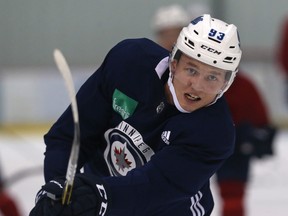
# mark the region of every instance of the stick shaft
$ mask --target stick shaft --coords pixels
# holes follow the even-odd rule
[[[54,59],[57,66],[65,82],[71,104],[72,113],[73,117],[74,125],[74,135],[71,152],[70,155],[66,174],[66,178],[65,187],[62,196],[62,204],[65,205],[69,204],[72,192],[75,175],[76,173],[80,147],[80,131],[79,122],[78,109],[76,99],[75,89],[70,69],[64,56],[60,50],[56,49],[55,51],[54,49]]]

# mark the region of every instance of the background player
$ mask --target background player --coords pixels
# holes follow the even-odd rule
[[[163,6],[156,11],[154,16],[152,20],[151,27],[153,31],[156,40],[158,44],[170,51],[171,51],[177,39],[179,34],[183,27],[187,25],[191,20],[187,12],[182,6],[177,4]]]
[[[276,131],[276,128],[271,123],[266,106],[256,86],[243,72],[239,71],[231,89],[225,93],[225,97],[229,105],[236,127],[236,144],[234,153],[217,172],[217,179],[222,200],[222,216],[245,216],[245,195],[249,179],[249,173],[252,157],[260,158],[274,154],[273,153],[273,143]]]

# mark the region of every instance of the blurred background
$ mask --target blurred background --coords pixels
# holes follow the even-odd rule
[[[63,84],[54,63],[52,53],[55,48],[61,49],[68,60],[74,74],[75,83],[77,87],[97,68],[110,48],[123,39],[137,37],[147,37],[153,39],[154,35],[151,29],[151,20],[158,7],[176,2],[170,0],[145,1],[135,0],[121,0],[121,2],[113,2],[102,0],[87,0],[83,1],[69,0],[52,0],[48,1],[30,0],[23,1],[15,0],[13,1],[0,1],[0,22],[1,26],[0,49],[0,118],[1,124],[38,123],[45,123],[55,119],[67,104],[66,94],[63,90]],[[275,121],[282,121],[287,119],[287,111],[281,105],[282,85],[273,81],[282,82],[280,70],[277,60],[277,53],[279,48],[284,18],[288,15],[288,5],[286,0],[276,0],[272,2],[267,0],[244,0],[240,1],[234,0],[200,1],[180,0],[176,3],[188,8],[193,5],[191,13],[192,18],[198,12],[208,7],[213,16],[225,20],[238,26],[243,50],[243,56],[242,67],[255,78],[269,104],[269,108]]]
[[[68,96],[62,79],[53,60],[53,49],[58,48],[64,53],[71,68],[76,89],[80,87],[90,74],[94,72],[103,60],[106,54],[116,43],[125,38],[146,37],[154,40],[154,35],[151,29],[151,20],[156,10],[161,6],[176,3],[181,5],[190,11],[192,20],[196,13],[209,11],[213,17],[223,19],[227,22],[235,24],[239,29],[243,54],[241,66],[244,72],[254,80],[262,95],[267,105],[272,121],[281,131],[276,138],[275,150],[276,154],[259,165],[258,161],[253,162],[252,173],[253,179],[250,185],[247,201],[248,211],[248,216],[260,215],[265,216],[272,215],[283,216],[288,214],[288,186],[282,179],[288,177],[287,171],[284,167],[288,161],[283,153],[288,151],[287,145],[288,139],[288,107],[287,74],[279,58],[279,53],[282,48],[283,29],[284,23],[288,16],[288,5],[287,0],[276,0],[272,2],[268,0],[219,0],[215,1],[203,0],[180,0],[176,2],[171,0],[124,0],[118,1],[96,0],[52,0],[48,1],[38,0],[12,1],[0,1],[0,165],[2,172],[2,177],[7,183],[6,189],[16,200],[23,215],[27,215],[34,204],[35,194],[43,183],[41,166],[43,161],[44,144],[42,139],[43,135],[69,104]],[[216,201],[214,216],[218,216],[219,205]],[[259,212],[262,207],[263,212]]]

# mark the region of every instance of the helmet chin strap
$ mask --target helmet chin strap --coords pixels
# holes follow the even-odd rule
[[[181,106],[177,98],[174,86],[173,87],[172,79],[173,75],[172,74],[170,70],[170,72],[168,81],[168,85],[170,92],[171,92],[174,104],[179,111],[183,113],[189,113],[191,112],[187,111],[181,107]]]

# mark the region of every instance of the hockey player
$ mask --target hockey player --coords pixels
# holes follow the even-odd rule
[[[65,177],[73,135],[73,120],[70,106],[62,115],[44,137],[46,145],[44,168],[46,183],[38,193],[36,205],[29,215],[102,215],[173,216],[177,215],[186,216],[207,216],[211,214],[214,205],[209,183],[210,178],[233,152],[235,133],[232,119],[226,103],[222,95],[230,87],[236,74],[241,56],[241,52],[237,30],[235,26],[214,18],[206,14],[195,19],[188,26],[183,28],[170,55],[166,49],[147,39],[128,39],[121,42],[111,49],[101,66],[83,85],[77,94],[81,135],[81,147],[78,165],[78,170],[85,165],[90,167],[91,174],[76,174],[70,205],[61,205],[61,198]]]
[[[236,134],[235,149],[233,154],[223,165],[217,172],[217,181],[222,201],[222,216],[242,216],[246,215],[245,206],[246,191],[249,180],[251,159],[254,157],[260,159],[266,156],[271,156],[273,153],[273,145],[276,129],[271,123],[265,103],[256,85],[246,76],[244,72],[240,69],[230,89],[224,94],[232,114],[233,119],[235,123]]]

